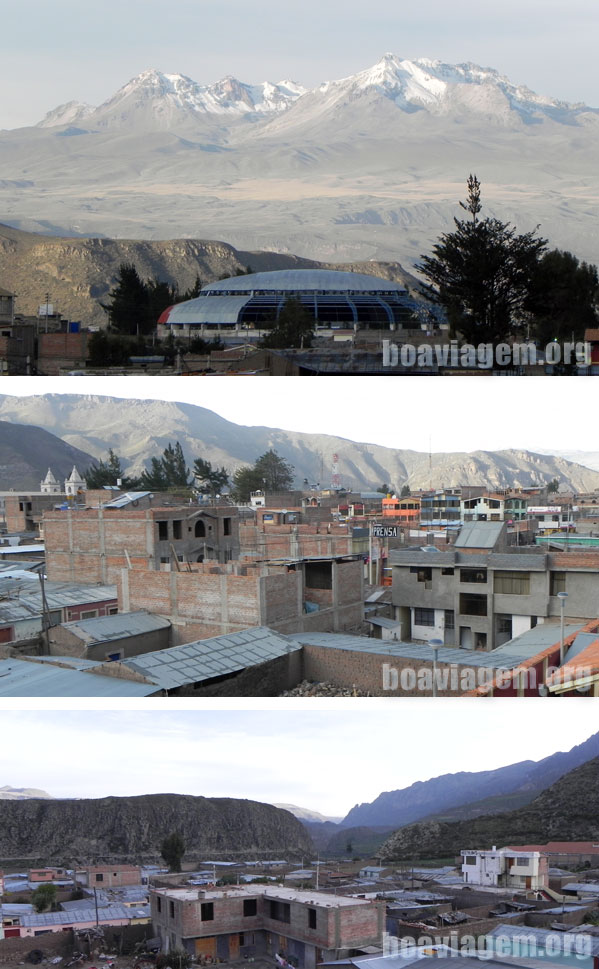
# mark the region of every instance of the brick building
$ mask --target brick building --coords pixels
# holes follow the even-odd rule
[[[115,864],[111,866],[89,866],[76,870],[75,875],[76,881],[80,884],[90,888],[96,887],[107,888],[120,888],[126,886],[141,886],[141,870],[139,866],[125,864],[119,865]]]
[[[120,611],[125,612],[143,610],[170,618],[173,625],[173,645],[243,630],[252,626],[267,626],[280,632],[289,633],[311,630],[330,631],[357,628],[363,620],[363,564],[360,556],[338,556],[329,558],[290,559],[277,564],[257,563],[241,560],[220,566],[208,562],[190,567],[191,571],[169,572],[149,571],[136,568],[121,570],[118,579]]]
[[[45,514],[43,523],[48,579],[58,581],[115,582],[122,568],[165,571],[178,567],[178,563],[190,564],[210,560],[223,563],[237,557],[239,549],[239,537],[237,509],[231,506],[200,508],[193,506],[139,508],[128,505],[122,508],[106,507],[50,511]]]
[[[52,510],[61,500],[61,495],[42,492],[34,492],[22,494],[13,492],[5,492],[0,495],[4,509],[4,518],[6,530],[9,534],[24,532],[32,532],[41,533],[41,525],[44,513]]]
[[[385,902],[263,885],[233,887],[225,891],[201,891],[185,889],[156,889],[151,892],[151,908],[154,930],[161,939],[164,950],[183,948],[196,959],[207,958],[225,961],[266,956],[282,958],[301,969],[314,969],[319,962],[343,957],[382,942],[384,928]]]

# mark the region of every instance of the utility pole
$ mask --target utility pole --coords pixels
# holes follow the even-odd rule
[[[42,610],[42,655],[50,655],[49,632],[50,625],[49,610],[45,592],[45,578],[42,570],[38,574],[41,588]]]

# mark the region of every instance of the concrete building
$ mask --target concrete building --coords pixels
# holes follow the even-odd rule
[[[151,892],[151,908],[154,930],[161,939],[163,949],[184,948],[195,959],[232,961],[242,958],[268,957],[290,962],[299,969],[313,969],[323,961],[340,958],[373,945],[380,945],[383,937],[385,910],[384,902],[267,885],[251,885],[231,888],[225,891],[201,891],[186,889],[156,889]]]
[[[552,841],[538,845],[528,845],[520,847],[508,846],[509,850],[521,850],[541,852],[548,857],[549,864],[553,866],[566,867],[570,866],[579,867],[587,864],[594,868],[599,867],[599,841],[570,842],[566,841]]]
[[[455,645],[467,649],[493,649],[546,620],[560,618],[562,601],[567,619],[591,619],[598,615],[599,607],[599,553],[592,551],[547,553],[541,546],[508,547],[507,522],[472,522],[463,527],[454,545],[446,550],[401,549],[390,551],[393,581],[393,602],[397,617],[402,623],[402,639],[422,641],[440,640],[446,645]],[[565,591],[568,598],[560,600],[559,595]]]
[[[179,568],[179,563],[189,564],[207,561],[226,562],[238,556],[239,540],[237,509],[233,506],[201,507],[193,506],[137,508],[134,501],[129,503],[80,510],[72,509],[48,512],[44,516],[44,536],[46,547],[46,563],[48,578],[57,581],[114,582],[123,568],[163,571]]]
[[[207,562],[190,566],[189,571],[167,573],[136,568],[121,570],[118,581],[120,612],[143,610],[172,619],[174,644],[241,631],[252,626],[267,626],[284,634],[312,630],[347,630],[359,627],[363,619],[363,564],[360,556],[345,555],[332,557],[311,557],[256,563],[250,560],[239,560],[221,566]]]
[[[470,885],[478,885],[498,888],[534,890],[548,887],[549,867],[547,856],[535,850],[531,851],[519,848],[498,850],[495,846],[490,850],[461,850],[463,883]]]
[[[462,498],[460,503],[462,520],[466,522],[473,521],[510,521],[524,520],[527,516],[527,497],[521,494],[501,493],[484,493],[478,496]]]

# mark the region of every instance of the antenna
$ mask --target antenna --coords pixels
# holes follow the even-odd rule
[[[341,489],[341,483],[338,464],[338,454],[334,452],[331,473],[331,484],[333,490],[338,491]]]

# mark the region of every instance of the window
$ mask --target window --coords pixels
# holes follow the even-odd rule
[[[171,901],[169,901],[169,914],[171,918],[175,918],[175,910],[174,903],[171,899]]]
[[[164,541],[168,540],[168,521],[158,521],[158,537],[159,541]]]
[[[274,920],[286,923],[290,923],[290,904],[274,900],[269,900],[269,917]]]
[[[444,610],[444,624],[446,629],[455,629],[455,618],[453,610]]]
[[[508,615],[499,615],[496,617],[497,625],[497,632],[508,634],[511,638],[512,630],[512,617]]]
[[[558,593],[566,591],[566,572],[551,572],[550,573],[550,596],[557,596]]]
[[[329,563],[307,563],[305,567],[305,585],[306,589],[319,589],[328,590],[332,589],[332,565]]]
[[[487,599],[486,595],[460,594],[460,612],[462,615],[477,616],[487,616]]]
[[[98,609],[92,610],[83,611],[79,614],[81,619],[88,619],[98,617]]]
[[[158,895],[156,898],[156,902],[157,912],[161,914],[162,908],[161,899]]]
[[[494,578],[494,592],[498,594],[515,594],[528,595],[530,592],[530,572],[508,571],[496,571]]]
[[[97,873],[96,872],[95,878],[96,882],[102,882],[103,880],[103,874]]]
[[[201,903],[201,921],[209,921],[214,920],[214,903],[211,902]]]
[[[441,574],[444,575],[454,575],[454,570],[455,569],[447,567],[449,568],[442,568],[441,570]]]
[[[243,899],[243,917],[251,917],[256,916],[257,912],[257,899]]]
[[[487,573],[486,569],[470,569],[462,568],[460,571],[460,581],[464,583],[486,583],[487,579]]]
[[[476,856],[467,855],[464,860],[464,864],[468,866],[475,866],[476,864]]]
[[[417,582],[426,582],[432,580],[432,568],[428,567],[411,567],[410,572],[417,575]]]
[[[172,525],[173,523],[173,539],[178,540],[182,538],[182,524],[181,520],[173,520]]]
[[[108,615],[114,615],[118,614],[118,606],[113,606],[115,607],[109,607],[108,611]]]
[[[433,627],[435,623],[434,620],[434,609],[419,608],[415,608],[414,613],[414,625]]]
[[[195,537],[205,537],[206,533],[205,525],[202,520],[198,520],[195,524],[195,529],[194,531]]]
[[[312,908],[308,908],[308,925],[310,929],[317,929],[317,913],[316,909]]]
[[[223,533],[226,537],[231,535],[231,518],[223,518]]]

